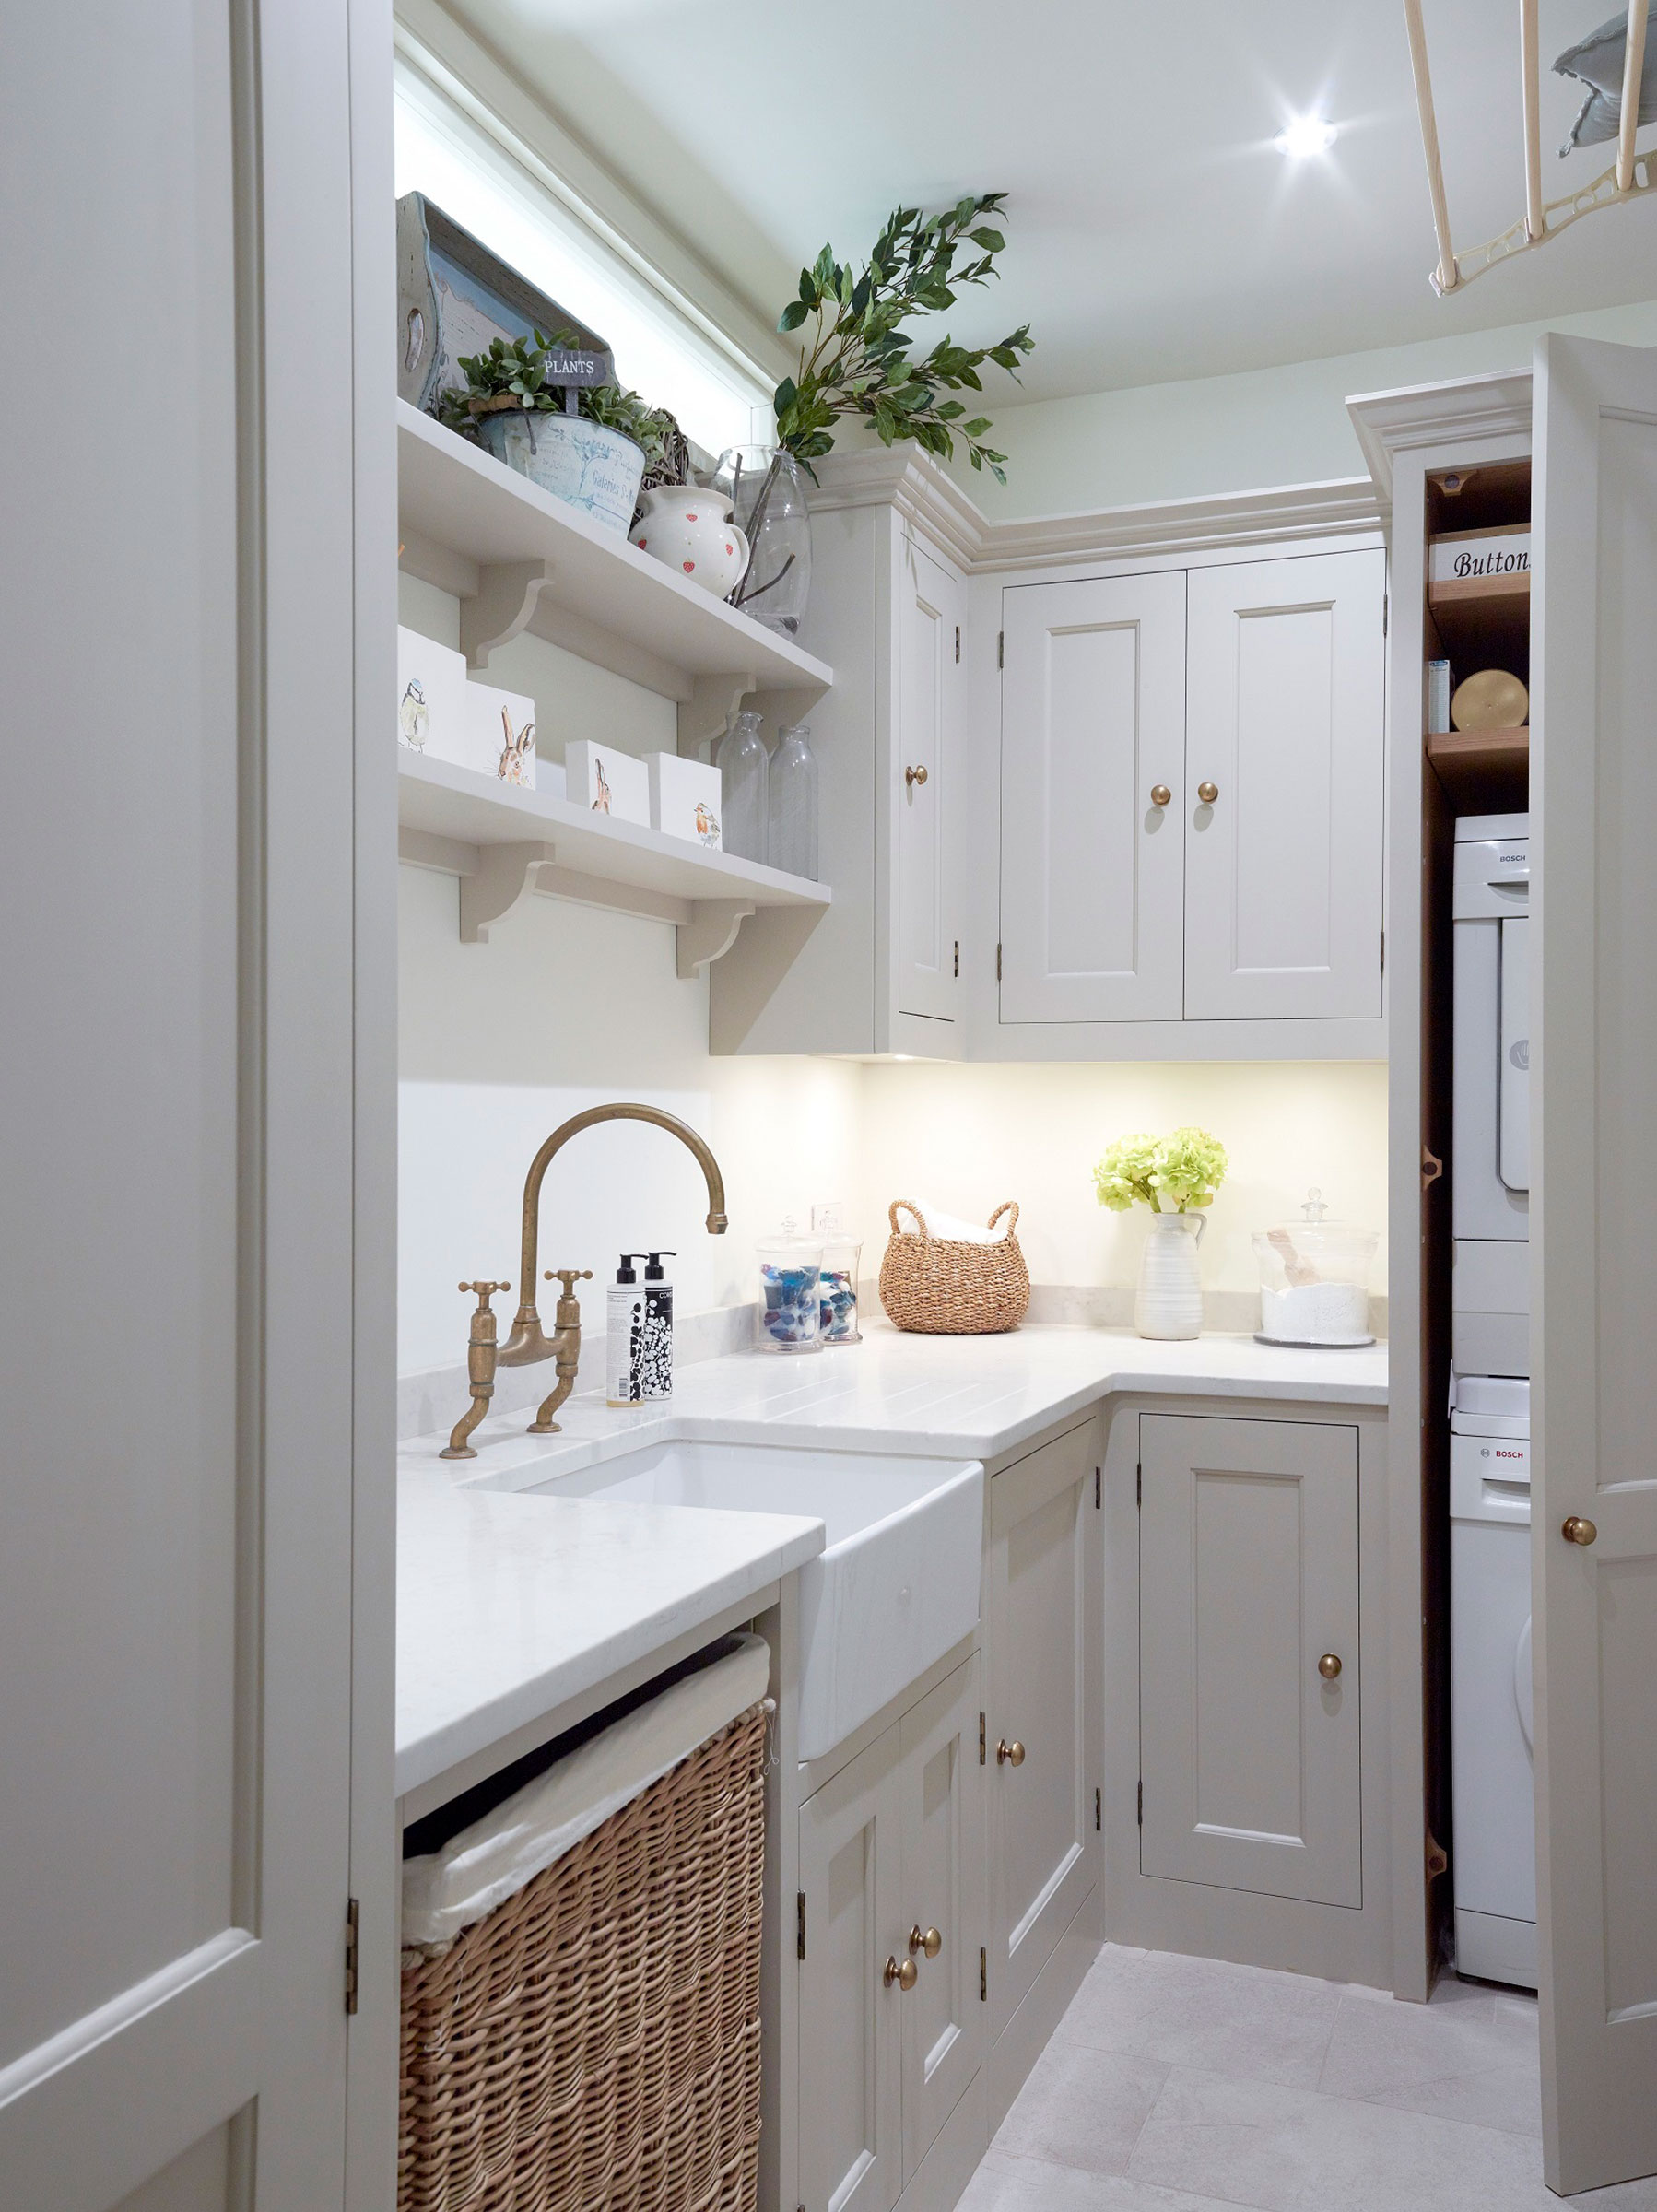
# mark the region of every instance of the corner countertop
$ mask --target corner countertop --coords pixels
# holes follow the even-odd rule
[[[396,1786],[402,1795],[792,1571],[824,1548],[823,1523],[801,1517],[522,1495],[479,1482],[535,1484],[649,1444],[681,1439],[992,1459],[1110,1396],[1126,1394],[1373,1406],[1387,1402],[1387,1347],[1322,1351],[1262,1346],[1247,1336],[1214,1335],[1185,1342],[1144,1341],[1129,1331],[1034,1324],[1002,1336],[960,1338],[906,1335],[877,1321],[860,1345],[797,1358],[745,1352],[682,1368],[666,1407],[617,1412],[592,1393],[569,1401],[558,1438],[527,1437],[523,1414],[492,1416],[476,1433],[476,1460],[442,1462],[443,1434],[412,1441],[400,1451]]]

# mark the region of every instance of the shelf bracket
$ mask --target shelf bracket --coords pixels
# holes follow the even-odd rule
[[[743,922],[752,916],[756,909],[751,901],[737,900],[706,900],[694,901],[690,920],[676,929],[676,969],[680,980],[694,980],[707,965],[723,957],[734,946]]]
[[[460,606],[460,641],[470,670],[476,671],[486,667],[493,651],[517,636],[529,622],[544,587],[552,580],[553,563],[546,559],[527,559],[483,565],[479,569],[479,587],[476,595],[463,598]]]
[[[683,757],[702,757],[704,748],[723,735],[732,716],[740,709],[744,699],[756,689],[756,678],[752,671],[694,676],[690,697],[677,703],[677,752]]]
[[[460,938],[466,943],[488,943],[490,926],[511,912],[520,900],[537,888],[541,871],[556,865],[556,848],[549,842],[533,841],[486,845],[480,848],[477,872],[460,877]]]

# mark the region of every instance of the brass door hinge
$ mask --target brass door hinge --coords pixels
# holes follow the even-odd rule
[[[1429,1830],[1426,1833],[1425,1845],[1425,1861],[1428,1878],[1431,1880],[1444,1874],[1449,1866],[1447,1853]]]
[[[987,1947],[981,1947],[980,1955],[980,1988],[979,1992],[981,2003],[987,2003]]]
[[[1005,667],[1005,632],[1001,630],[998,634],[997,655],[997,669]]]
[[[804,1890],[797,1893],[797,1935],[796,1938],[797,1959],[803,1962],[806,1956],[806,1899]]]
[[[956,664],[959,665],[961,654],[961,638],[960,628],[958,624],[954,627],[954,657]]]
[[[954,940],[954,950],[953,971],[955,979],[958,979],[960,971],[960,955],[958,940]]]
[[[1095,1825],[1096,1832],[1100,1832],[1102,1829],[1102,1792],[1100,1787],[1096,1786],[1095,1794]]]
[[[346,1930],[345,2008],[347,2015],[353,2016],[358,2012],[359,1927],[359,1900],[352,1896],[347,1901]]]
[[[986,1764],[986,1712],[981,1710],[979,1717],[979,1762],[981,1767]]]
[[[996,980],[998,983],[1002,981],[1002,946],[998,941],[996,948]]]

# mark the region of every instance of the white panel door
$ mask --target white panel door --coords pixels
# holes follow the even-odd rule
[[[1005,593],[1002,746],[1001,1018],[1004,1023],[1180,1019],[1181,1009],[1185,680],[1185,577],[1165,574],[1009,587]]]
[[[354,1086],[375,1072],[354,1057],[357,517],[389,582],[394,503],[356,449],[350,10],[339,1],[88,3],[10,15],[0,91],[8,206],[0,265],[16,358],[40,360],[95,324],[121,393],[97,429],[9,410],[0,433],[7,786],[0,820],[0,1230],[7,1291],[0,1347],[7,1463],[0,1497],[0,2183],[6,2212],[102,2212],[122,2202],[326,2212],[345,2192],[353,1540],[377,1545],[372,1511],[353,1526],[353,1344],[376,1324],[355,1307]],[[388,1696],[366,1757],[385,1778],[376,1841],[392,1852]],[[382,324],[370,357],[382,419],[393,392]],[[394,1950],[370,2001],[395,2018]],[[388,206],[391,165],[355,182]],[[370,834],[394,853],[393,792]],[[390,1425],[381,1453],[389,1519]]]
[[[1650,828],[1657,814],[1657,353],[1552,335],[1537,347],[1533,661],[1532,1169],[1534,1699],[1545,2139],[1548,2183],[1568,2194],[1657,2170],[1657,1371],[1651,1343],[1657,1313],[1657,1165],[1651,1104],[1657,1084],[1657,892]],[[1569,1516],[1591,1524],[1592,1542],[1566,1540]]]
[[[989,1970],[993,2034],[998,2036],[1075,1916],[1097,1877],[1096,1795],[1099,1730],[1100,1541],[1097,1508],[1099,1453],[1098,1425],[1091,1422],[996,1475],[992,1481],[985,1595],[988,1687],[986,1701],[992,1885]]]
[[[1193,571],[1190,576],[1185,814],[1185,1018],[1191,1018],[1374,1017],[1381,1012],[1382,845],[1385,559],[1380,548]]]
[[[897,825],[898,1003],[900,1012],[953,1019],[958,996],[957,925],[949,859],[950,809],[961,802],[955,786],[960,723],[961,642],[965,596],[959,581],[911,541],[905,540],[900,555],[898,641],[899,671],[892,771]]]
[[[983,2053],[983,2006],[980,1997],[980,1947],[984,1942],[982,1774],[979,1762],[980,1663],[976,1656],[930,1692],[900,1723],[901,1913],[919,1978],[899,2007],[901,2040],[903,2179],[906,2185],[978,2071]],[[934,1955],[928,1955],[924,1939],[935,1932],[942,1941]]]
[[[899,1780],[899,1731],[894,1725],[805,1802],[799,1812],[799,1878],[804,1902],[804,1955],[799,1965],[798,2041],[800,2202],[805,2212],[889,2212],[901,2188],[901,1990],[883,1975],[887,1959],[908,1959],[900,1900],[902,1813]]]
[[[1355,1908],[1362,1903],[1359,1783],[1358,1478],[1357,1430],[1347,1427],[1193,1417],[1141,1417],[1141,1869],[1144,1874]],[[1319,1662],[1340,1670],[1326,1679]]]

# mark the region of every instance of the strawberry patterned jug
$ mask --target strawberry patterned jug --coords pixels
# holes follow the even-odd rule
[[[748,561],[748,540],[731,518],[732,502],[725,495],[693,485],[669,485],[650,488],[643,495],[644,512],[631,533],[633,543],[717,598],[724,598],[741,579]]]

